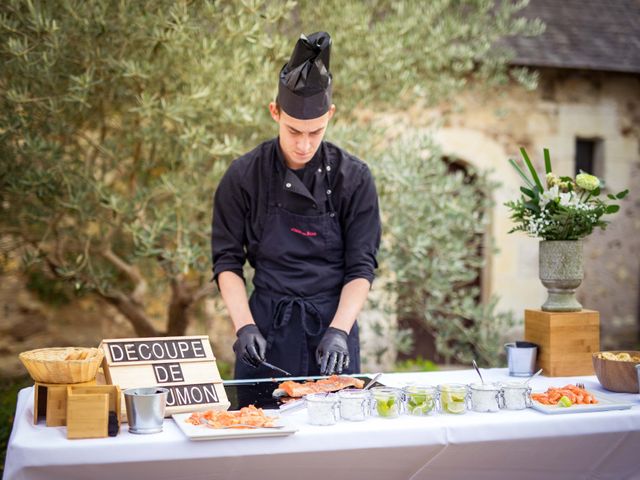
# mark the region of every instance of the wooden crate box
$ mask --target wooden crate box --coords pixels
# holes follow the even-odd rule
[[[34,424],[37,424],[41,417],[45,417],[46,426],[50,427],[66,425],[67,408],[67,387],[71,384],[52,384],[35,382],[34,387]],[[72,384],[76,386],[84,386],[95,385],[95,380],[82,383]]]
[[[68,439],[89,438],[102,438],[108,436],[109,412],[114,412],[118,418],[117,414],[120,410],[120,392],[117,386],[110,385],[88,386],[78,386],[70,385],[67,389],[67,435]]]
[[[593,375],[592,354],[600,350],[600,327],[599,312],[590,310],[583,310],[579,312],[548,312],[540,310],[525,310],[525,340],[538,344],[538,368],[543,368],[545,376],[570,376]]]

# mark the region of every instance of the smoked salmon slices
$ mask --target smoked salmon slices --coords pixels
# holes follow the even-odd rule
[[[309,394],[318,393],[325,393],[338,391],[348,387],[359,388],[364,388],[364,381],[353,377],[333,375],[325,379],[321,379],[317,381],[309,381],[302,383],[291,381],[286,381],[278,385],[278,388],[273,393],[273,397],[281,397],[286,396],[295,398],[299,398]]]
[[[240,429],[249,428],[258,428],[263,427],[272,428],[275,424],[276,417],[267,416],[261,408],[260,409],[252,405],[242,408],[238,411],[216,411],[210,410],[202,412],[195,412],[185,421],[194,425],[204,425],[210,428],[218,429],[223,428],[236,428]]]

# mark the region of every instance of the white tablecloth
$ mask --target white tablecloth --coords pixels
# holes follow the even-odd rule
[[[130,435],[125,424],[116,438],[67,441],[65,427],[45,427],[43,423],[33,426],[33,392],[31,388],[20,391],[14,427],[8,447],[4,480],[33,479],[225,479],[278,480],[294,478],[331,480],[348,479],[384,480],[405,479],[454,479],[493,480],[505,478],[557,480],[586,479],[640,479],[640,394],[610,394],[603,390],[595,377],[548,378],[539,377],[532,381],[533,391],[543,391],[549,386],[562,386],[568,382],[582,381],[589,390],[609,394],[618,400],[635,404],[628,410],[559,415],[548,415],[532,410],[452,415],[438,414],[428,417],[403,416],[396,419],[371,418],[363,422],[340,422],[335,426],[317,427],[306,424],[306,411],[291,413],[289,418],[300,429],[294,436],[193,442],[186,438],[172,420],[166,419],[163,433],[151,435]],[[474,371],[447,371],[443,372],[382,375],[380,382],[392,386],[402,386],[409,382],[435,384],[450,382],[470,383],[478,381]],[[504,369],[485,370],[485,381],[513,381]]]

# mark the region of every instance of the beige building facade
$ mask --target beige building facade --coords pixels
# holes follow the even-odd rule
[[[603,346],[607,348],[632,348],[638,344],[638,312],[640,301],[640,221],[638,196],[640,191],[640,75],[545,68],[540,69],[539,89],[529,92],[514,84],[490,95],[467,95],[458,99],[456,113],[446,113],[444,126],[436,134],[445,155],[459,159],[481,170],[491,170],[491,178],[501,183],[493,196],[494,203],[488,239],[499,250],[488,257],[482,284],[484,297],[499,296],[498,310],[511,310],[521,319],[524,308],[539,308],[547,295],[538,278],[538,240],[521,233],[507,234],[513,226],[504,202],[518,198],[521,181],[508,161],[509,157],[521,161],[519,146],[525,147],[540,172],[544,172],[542,148],[550,148],[554,172],[560,175],[575,175],[578,144],[584,142],[595,145],[593,157],[594,172],[606,182],[605,193],[631,189],[631,195],[621,203],[621,212],[609,217],[611,224],[605,232],[597,231],[584,241],[585,261],[585,279],[577,295],[584,307],[601,311]]]
[[[606,231],[598,230],[584,240],[584,280],[576,295],[585,308],[599,311],[601,318],[601,346],[605,349],[640,349],[640,28],[640,4],[634,0],[607,2],[600,0],[532,0],[518,15],[530,19],[541,19],[547,30],[537,37],[516,37],[505,39],[495,48],[510,48],[513,54],[511,65],[535,70],[539,76],[538,88],[530,92],[515,83],[491,90],[472,87],[450,103],[427,109],[419,105],[386,119],[386,126],[402,124],[403,131],[426,130],[434,134],[446,159],[487,172],[500,186],[491,193],[493,203],[484,251],[486,263],[481,279],[482,301],[498,297],[497,311],[513,313],[519,326],[504,334],[505,340],[522,339],[524,309],[541,307],[547,293],[538,278],[538,240],[522,233],[508,234],[513,225],[505,202],[519,198],[522,181],[508,162],[510,158],[521,162],[519,147],[525,147],[540,173],[544,172],[543,147],[550,150],[554,174],[574,176],[580,168],[596,175],[605,182],[604,194],[629,189],[631,194],[621,203],[621,212],[604,218],[611,221]]]

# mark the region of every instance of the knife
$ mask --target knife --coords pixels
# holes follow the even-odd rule
[[[261,363],[263,365],[274,370],[284,374],[286,376],[292,376],[292,374],[285,370],[278,367],[263,360]]]

